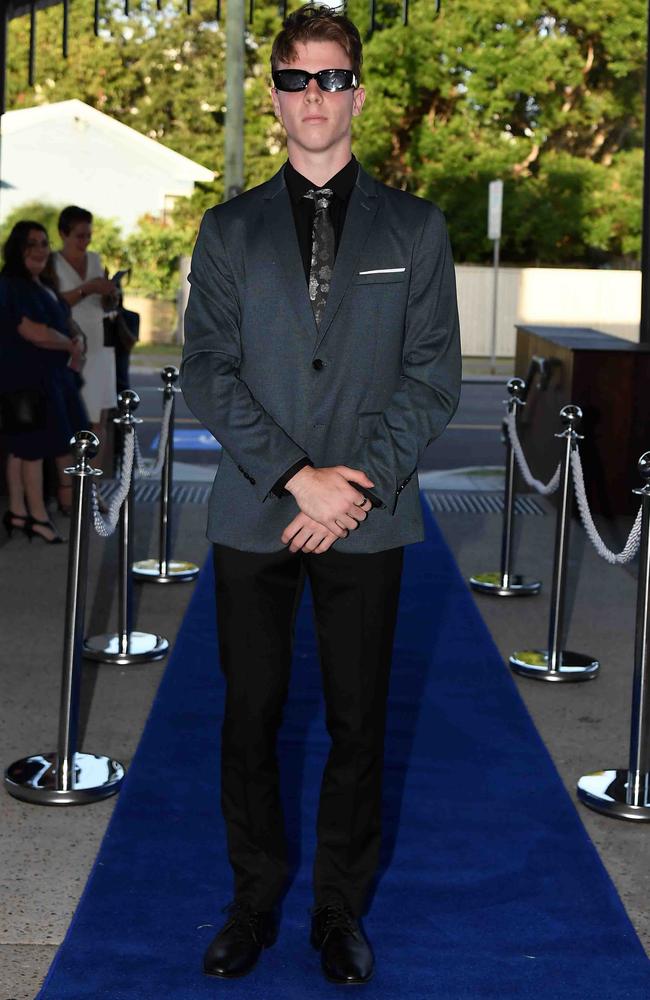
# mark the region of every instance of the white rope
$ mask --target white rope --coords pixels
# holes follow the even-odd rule
[[[516,425],[516,412],[508,412],[505,418],[505,423],[518,466],[527,485],[542,495],[550,495],[558,489],[560,481],[561,463],[559,463],[553,475],[547,485],[533,477],[524,455],[522,446],[519,440]]]
[[[170,426],[170,422],[173,398],[168,396],[164,403],[156,461],[152,464],[146,463],[141,454],[139,442],[136,435],[135,442],[135,479],[149,479],[160,475],[164,462]]]
[[[120,480],[119,485],[108,506],[107,515],[102,515],[99,509],[98,493],[96,483],[92,484],[91,498],[93,525],[97,533],[104,538],[113,534],[117,525],[120,510],[129,492],[133,472],[135,445],[135,430],[125,435],[123,451],[120,466]]]
[[[571,454],[571,461],[577,502],[581,518],[586,532],[598,554],[611,564],[622,564],[632,561],[640,545],[642,509],[640,508],[625,545],[621,552],[617,553],[612,552],[604,543],[597,530],[590,511],[586,494],[582,466],[579,452],[576,447]]]

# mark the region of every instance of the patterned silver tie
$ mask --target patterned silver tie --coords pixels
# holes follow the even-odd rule
[[[330,289],[331,280],[335,259],[335,233],[328,209],[334,192],[330,188],[310,189],[303,197],[315,201],[315,213],[312,234],[312,249],[309,280],[309,294],[317,327],[321,323]]]

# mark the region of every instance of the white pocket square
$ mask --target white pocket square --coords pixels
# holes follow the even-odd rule
[[[401,273],[405,271],[405,267],[398,267],[396,268],[388,268],[368,270],[360,271],[359,274],[361,275],[380,274],[397,273]]]

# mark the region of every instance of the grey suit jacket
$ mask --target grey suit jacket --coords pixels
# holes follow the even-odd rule
[[[269,552],[283,549],[280,535],[299,510],[292,496],[278,498],[269,491],[284,472],[306,455],[319,467],[342,464],[365,471],[385,506],[373,510],[359,528],[335,543],[335,548],[351,552],[374,552],[422,540],[423,531],[416,470],[420,454],[443,430],[456,409],[460,386],[460,345],[453,263],[443,215],[435,205],[377,182],[361,169],[350,200],[321,329],[314,322],[283,169],[267,182],[205,213],[192,258],[181,380],[185,399],[196,417],[213,433],[224,449],[209,503],[208,537],[215,542],[247,551]]]

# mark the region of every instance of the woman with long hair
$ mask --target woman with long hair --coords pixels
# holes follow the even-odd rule
[[[72,310],[72,317],[87,338],[87,353],[82,394],[92,425],[92,430],[99,437],[100,447],[96,461],[101,469],[106,441],[108,412],[116,403],[116,373],[114,348],[104,346],[104,320],[105,308],[117,295],[115,286],[107,277],[99,255],[87,249],[92,239],[93,215],[87,210],[70,204],[59,215],[58,227],[63,247],[53,255],[60,293]]]
[[[71,335],[68,305],[57,295],[57,286],[46,229],[38,222],[24,220],[14,226],[4,246],[3,265],[0,275],[0,392],[7,401],[29,397],[41,412],[41,419],[35,419],[27,428],[5,431],[9,509],[4,513],[3,522],[9,538],[16,529],[31,538],[37,537],[52,545],[62,541],[46,510],[43,492],[43,459],[56,459],[61,483],[64,469],[69,460],[69,445],[72,434],[88,425],[88,418],[80,397],[80,373],[84,357],[83,337]]]

